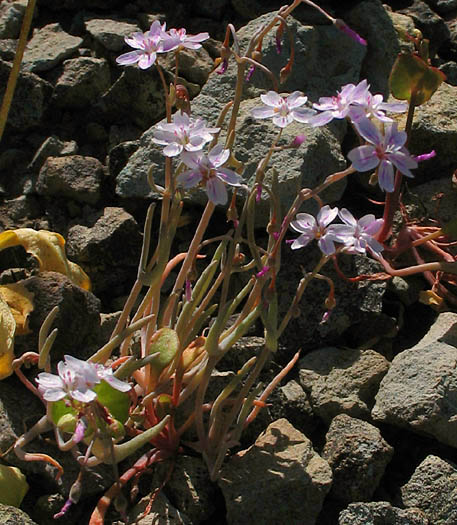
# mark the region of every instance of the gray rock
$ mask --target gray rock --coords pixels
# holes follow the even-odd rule
[[[64,31],[59,23],[53,23],[35,30],[32,38],[28,43],[22,62],[22,66],[24,70],[34,72],[40,72],[50,70],[67,58],[70,58],[77,50],[81,45],[84,39],[69,34]]]
[[[223,469],[219,483],[225,498],[227,509],[227,524],[248,525],[254,523],[261,525],[269,525],[273,523],[286,523],[292,525],[314,525],[332,481],[331,470],[327,462],[314,452],[311,442],[284,419],[280,419],[270,425],[264,433],[260,435],[253,446],[232,456]]]
[[[437,13],[442,16],[452,12],[457,9],[457,0],[425,0],[428,5]]]
[[[453,86],[457,86],[457,65],[454,61],[450,60],[450,61],[446,62],[439,66],[439,68],[446,76],[446,82],[449,84]]]
[[[368,42],[367,51],[362,67],[361,76],[368,79],[370,84],[372,93],[381,93],[386,97],[389,93],[388,79],[393,64],[400,50],[398,38],[394,25],[388,13],[380,0],[364,0],[356,5],[355,7],[344,14],[344,21],[353,29],[360,33]]]
[[[88,57],[78,57],[80,58],[71,59],[64,61],[62,74],[58,79],[55,86],[53,96],[57,106],[65,108],[75,109],[89,106],[95,103],[102,94],[109,89],[111,82],[111,78],[109,66],[106,60]]]
[[[453,446],[457,446],[457,405],[455,401],[457,394],[457,377],[455,372],[457,361],[457,348],[443,342],[435,341],[425,346],[419,345],[411,349],[403,351],[395,357],[388,372],[382,381],[376,399],[376,403],[372,411],[372,417],[376,420],[432,436],[443,443]]]
[[[76,141],[70,141],[66,142],[61,140],[56,136],[52,135],[45,140],[38,149],[28,167],[33,171],[38,171],[42,166],[46,159],[51,156],[62,156],[75,155],[78,151],[78,147]]]
[[[379,501],[381,502],[359,503],[352,503],[345,510],[340,513],[338,525],[431,525],[423,513],[418,509],[402,509],[392,506],[389,502]]]
[[[397,33],[398,44],[402,52],[413,52],[415,49],[414,45],[411,41],[407,39],[406,34],[413,35],[415,31],[415,27],[414,20],[410,16],[400,13],[393,11],[386,6],[384,6],[388,15],[391,19],[393,26]]]
[[[27,4],[27,0],[17,0],[10,3],[4,3],[0,8],[0,39],[15,39],[19,37],[22,21]]]
[[[136,269],[140,256],[142,243],[139,227],[134,218],[122,208],[108,207],[89,216],[85,223],[72,226],[69,230],[67,238],[68,242],[68,253],[70,258],[76,262],[84,265],[91,276],[93,288],[95,293],[110,291],[113,295],[123,293],[126,284],[136,277]],[[122,288],[118,289],[121,284]]]
[[[49,197],[59,197],[72,199],[78,202],[87,203],[93,205],[97,203],[101,195],[101,184],[104,174],[103,165],[96,159],[92,157],[86,157],[78,155],[72,155],[64,157],[48,157],[40,171],[36,185],[36,191],[39,195],[43,195]]]
[[[427,181],[415,187],[413,191],[414,195],[418,197],[420,205],[420,212],[423,213],[422,209],[427,211],[428,216],[438,221],[444,225],[454,219],[457,213],[457,192],[451,177],[446,177]]]
[[[448,84],[444,81],[429,101],[423,105],[416,108],[410,141],[408,148],[413,154],[417,155],[435,150],[436,157],[420,164],[418,169],[414,170],[418,180],[429,181],[431,176],[442,177],[447,174],[451,175],[456,166],[455,161],[455,152],[457,148],[457,130],[455,124],[457,117],[457,109],[455,103],[457,95],[457,87]],[[401,115],[398,119],[400,129],[404,129],[406,115]]]
[[[215,502],[216,495],[218,491],[216,485],[210,481],[208,470],[206,466],[201,458],[186,456],[181,454],[176,457],[172,475],[164,488],[164,492],[177,509],[188,517],[191,523],[200,523],[210,518],[214,513],[216,509]],[[161,469],[161,475],[166,475],[168,466],[164,465],[165,468]]]
[[[39,124],[48,105],[52,88],[50,84],[34,74],[25,72],[21,72],[19,76],[13,100],[9,112],[7,125],[17,130],[24,131],[31,129]],[[3,98],[11,68],[11,64],[0,60],[0,98]]]
[[[91,37],[104,48],[107,50],[115,52],[119,52],[123,50],[128,51],[127,46],[124,40],[124,36],[129,36],[141,29],[133,22],[131,21],[120,20],[108,18],[92,18],[90,19],[86,19],[85,24],[86,30]]]
[[[326,435],[326,442],[321,456],[327,460],[333,472],[333,482],[330,495],[341,502],[348,503],[359,501],[370,501],[378,485],[387,465],[392,458],[394,450],[382,437],[380,431],[372,425],[364,421],[350,417],[345,414],[340,414],[334,418]]]
[[[59,311],[52,328],[57,328],[59,331],[52,349],[51,358],[55,360],[61,359],[64,354],[70,353],[80,358],[85,358],[91,355],[89,346],[97,339],[100,322],[100,301],[91,293],[75,285],[65,275],[55,272],[42,272],[38,275],[31,277],[21,282],[28,290],[34,294],[34,309],[29,315],[29,326],[32,333],[17,338],[16,344],[24,345],[35,352],[38,347],[38,334],[42,324],[47,316],[54,306],[59,306]]]
[[[129,522],[139,525],[155,525],[160,523],[160,525],[192,525],[192,522],[182,513],[173,506],[161,490],[155,497],[150,510],[148,510],[151,503],[151,496],[149,495],[141,499],[128,514]],[[153,487],[151,490],[152,493],[156,487]]]
[[[0,522],[6,525],[38,525],[25,512],[18,508],[7,505],[0,504]]]
[[[144,130],[165,116],[165,101],[161,83],[158,74],[153,68],[143,71],[136,67],[125,67],[120,76],[102,97],[98,107],[103,113],[105,118],[112,122],[126,122],[133,123]]]
[[[400,12],[409,16],[414,20],[417,27],[423,34],[424,37],[430,40],[430,45],[431,57],[439,49],[441,45],[450,39],[450,32],[444,20],[430,8],[427,4],[420,0],[414,0],[412,4],[400,10]]]
[[[0,39],[0,59],[6,61],[13,62],[16,50],[18,40],[12,39]]]
[[[389,367],[388,361],[381,355],[371,350],[360,350],[330,347],[317,350],[308,354],[299,361],[299,380],[302,387],[308,395],[314,412],[328,424],[336,416],[343,413],[356,418],[369,419],[370,415],[370,410],[374,403],[374,398],[382,378],[386,373]]]
[[[457,493],[457,466],[451,462],[429,454],[425,459],[416,469],[411,478],[401,489],[401,499],[403,504],[407,507],[417,507],[423,511],[432,525],[452,525],[457,523],[457,508],[455,504]]]
[[[201,86],[204,85],[214,67],[213,61],[204,47],[197,50],[189,50],[185,48],[180,51],[179,56],[179,63],[178,68],[179,76],[183,77],[190,82]],[[174,74],[176,70],[175,65],[175,53],[169,53],[160,56],[160,64],[169,72]]]
[[[224,14],[225,11],[230,4],[230,0],[206,0],[208,1],[195,4],[194,9],[196,14],[216,20],[220,20]]]
[[[454,312],[444,312],[439,314],[427,333],[411,350],[435,344],[436,343],[444,343],[457,348],[457,314]]]

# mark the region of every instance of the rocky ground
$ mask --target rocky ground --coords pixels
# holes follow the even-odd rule
[[[457,525],[457,314],[451,311],[437,313],[419,302],[419,293],[428,287],[419,277],[353,285],[335,278],[337,305],[328,324],[320,324],[327,284],[313,284],[264,379],[276,371],[301,347],[303,352],[298,366],[271,398],[271,405],[247,432],[235,454],[228,459],[218,483],[212,483],[199,456],[179,455],[172,477],[145,518],[141,517],[151,494],[165,476],[165,465],[141,477],[138,495],[128,516],[137,523],[350,525]],[[223,75],[211,74],[227,22],[235,23],[242,45],[282,2],[271,0],[217,0],[154,2],[147,0],[39,0],[7,128],[0,147],[0,231],[25,227],[59,232],[66,238],[68,258],[84,267],[93,282],[93,293],[84,291],[59,274],[36,274],[36,263],[19,247],[0,252],[0,283],[22,281],[35,295],[35,309],[30,315],[31,333],[16,338],[16,354],[36,349],[39,327],[52,307],[59,304],[58,335],[52,354],[57,360],[66,352],[85,358],[107,338],[136,275],[146,207],[155,196],[144,177],[152,164],[159,185],[163,156],[151,143],[151,126],[165,116],[164,106],[157,72],[117,66],[114,58],[127,50],[123,36],[145,29],[157,18],[171,27],[185,27],[189,33],[208,31],[212,37],[199,52],[182,54],[180,78],[192,97],[193,113],[213,122],[233,89],[234,65]],[[367,78],[373,91],[388,95],[387,77],[397,54],[406,43],[399,40],[396,28],[412,32],[416,26],[429,39],[434,64],[448,76],[431,101],[417,109],[410,148],[415,155],[435,149],[438,156],[421,166],[403,197],[411,219],[448,222],[457,212],[457,195],[453,173],[457,166],[457,0],[393,0],[383,6],[379,0],[319,2],[369,41],[364,49],[308,8],[298,8],[292,25],[298,48],[294,70],[283,91],[302,90],[313,101],[332,94],[344,84]],[[330,173],[346,166],[345,155],[355,139],[341,123],[323,128],[306,128],[307,141],[299,151],[285,150],[274,156],[279,172],[279,195],[285,206],[292,201],[297,185],[312,187]],[[24,470],[31,488],[20,510],[0,505],[0,522],[51,524],[78,472],[74,463],[41,438],[30,447],[53,455],[66,466],[62,485],[55,484],[53,468],[22,462],[9,452],[4,459]],[[42,406],[13,376],[0,383],[0,451],[4,451],[42,415]],[[248,184],[274,130],[267,124],[254,124],[249,115],[258,95],[271,87],[262,74],[257,71],[246,88],[237,131],[237,157],[247,164],[244,176]],[[0,5],[0,98],[10,71],[27,0],[4,0]],[[346,184],[333,185],[324,196],[327,202],[348,207],[358,216],[375,209],[370,201],[383,199],[363,178],[355,177]],[[85,481],[82,501],[65,517],[66,523],[86,523],[96,501],[113,480],[110,468],[95,470]],[[287,308],[302,272],[318,254],[312,250],[284,257],[280,308]],[[261,331],[253,330],[221,364],[218,379],[223,384],[262,344]],[[189,241],[201,209],[202,195],[196,192],[185,207],[185,225],[178,232],[178,250]],[[342,262],[346,274],[379,272],[378,264],[360,256]],[[277,71],[285,64],[268,38],[262,51],[271,68]],[[304,126],[292,124],[282,138],[293,138]],[[223,210],[219,222],[213,233],[225,231]],[[266,222],[267,207],[259,215],[259,227]],[[121,523],[114,509],[107,522]],[[164,67],[171,76],[174,65],[169,61]]]

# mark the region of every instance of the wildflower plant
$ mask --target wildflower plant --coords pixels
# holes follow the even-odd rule
[[[243,430],[255,419],[273,389],[287,374],[298,359],[298,352],[266,387],[259,383],[259,374],[278,347],[279,341],[312,279],[325,278],[331,289],[322,306],[330,311],[335,305],[333,281],[320,273],[329,260],[337,264],[339,255],[359,254],[377,259],[384,267],[383,275],[352,278],[379,278],[423,272],[434,278],[434,292],[447,297],[454,295],[439,281],[443,276],[457,273],[454,257],[433,242],[451,232],[451,227],[423,233],[407,225],[408,240],[401,245],[391,237],[393,213],[399,208],[402,176],[412,177],[420,159],[408,152],[407,141],[415,105],[424,102],[424,88],[420,83],[420,74],[437,78],[424,57],[412,59],[417,72],[408,79],[412,64],[397,63],[391,76],[395,95],[409,103],[385,103],[380,95],[371,93],[367,81],[343,86],[335,96],[322,98],[310,108],[306,95],[297,91],[289,95],[280,94],[278,79],[273,80],[277,89],[263,94],[252,114],[253,119],[271,119],[279,133],[293,121],[319,127],[335,119],[347,119],[362,142],[348,153],[349,166],[341,172],[330,174],[315,188],[301,188],[289,209],[283,215],[277,201],[275,176],[269,186],[264,179],[279,139],[275,139],[266,156],[259,160],[253,187],[244,185],[243,166],[236,158],[236,124],[247,70],[253,66],[275,78],[261,60],[262,38],[275,29],[279,49],[289,14],[303,2],[318,9],[334,25],[362,45],[366,42],[345,24],[308,0],[296,0],[280,9],[271,22],[260,28],[242,53],[233,26],[228,27],[216,73],[223,74],[230,59],[237,63],[237,81],[233,98],[224,109],[218,122],[208,123],[193,114],[185,92],[175,81],[168,87],[161,66],[161,54],[173,52],[178,56],[182,48],[198,49],[208,34],[188,35],[184,29],[166,29],[166,25],[155,21],[147,32],[127,37],[125,42],[134,49],[117,58],[118,64],[143,68],[156,67],[162,80],[166,104],[166,121],[155,125],[152,147],[161,147],[165,162],[165,182],[161,192],[160,225],[157,240],[150,235],[156,204],[151,204],[146,217],[142,253],[134,285],[108,342],[85,362],[68,355],[52,370],[52,345],[57,332],[51,328],[57,311],[52,311],[41,328],[38,354],[31,353],[13,361],[13,369],[46,406],[46,415],[14,444],[15,453],[24,460],[49,462],[62,472],[62,467],[48,455],[25,452],[26,445],[39,434],[53,429],[59,449],[72,452],[82,469],[59,516],[79,499],[84,472],[102,462],[113,465],[117,481],[99,502],[90,523],[102,523],[108,505],[114,500],[122,507],[122,488],[135,476],[155,462],[176,456],[183,441],[202,454],[213,480],[217,479],[228,450],[239,442]],[[319,196],[328,186],[356,172],[374,172],[387,198],[383,218],[370,214],[357,219],[350,211],[324,204]],[[214,400],[207,402],[207,389],[216,365],[259,319],[263,325],[265,345],[259,355],[248,360]],[[315,240],[322,254],[314,270],[305,273],[284,316],[279,318],[277,279],[283,250],[305,249]],[[173,241],[181,217],[184,196],[198,186],[205,188],[208,199],[192,239],[185,251],[172,256]],[[441,260],[406,268],[396,269],[388,256],[425,243]],[[263,189],[270,197],[270,221],[266,228],[269,241],[259,246],[254,229],[256,208]],[[229,202],[230,231],[218,238],[204,239],[215,209]],[[117,464],[145,445],[142,456],[125,473],[119,474]],[[408,110],[407,130],[399,130],[388,114]],[[35,363],[41,371],[32,383],[19,369],[26,362]],[[299,211],[303,203],[314,198],[320,209],[316,216]],[[173,270],[178,274],[165,300],[161,293],[162,285]],[[233,278],[241,271],[249,276],[240,291],[233,284]],[[177,419],[176,414],[192,400],[193,410]],[[291,73],[293,61],[290,57],[279,81]],[[133,351],[132,336],[138,331],[140,351]],[[298,148],[306,138],[300,134],[289,147]],[[191,441],[186,438],[188,429],[193,427],[197,438]],[[196,262],[206,256],[204,268],[199,275]],[[156,188],[152,175],[148,178],[152,187]]]

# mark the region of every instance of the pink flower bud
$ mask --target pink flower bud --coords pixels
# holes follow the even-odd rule
[[[258,278],[265,276],[267,272],[268,272],[270,268],[267,266],[266,266],[262,268],[262,270],[257,273],[256,276]]]
[[[291,144],[291,147],[296,148],[300,147],[306,139],[306,137],[304,134],[300,134],[295,137]]]
[[[435,150],[432,150],[431,152],[420,155],[414,157],[417,162],[420,162],[428,160],[429,160],[437,155],[436,154]]]
[[[256,69],[254,65],[251,65],[246,75],[245,80],[247,82],[249,82],[252,77],[253,74],[255,70]]]
[[[355,41],[362,45],[366,46],[368,42],[364,39],[348,26],[343,20],[339,19],[335,19],[334,24],[337,28],[343,32]]]

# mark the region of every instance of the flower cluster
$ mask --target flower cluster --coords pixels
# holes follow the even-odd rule
[[[311,109],[300,107],[307,103],[308,98],[298,91],[293,92],[287,97],[283,97],[274,91],[270,91],[266,94],[259,95],[265,106],[253,108],[252,113],[253,118],[260,119],[272,118],[274,124],[281,128],[284,128],[294,121],[302,123],[308,123],[316,112]]]
[[[291,222],[291,228],[302,234],[292,242],[291,248],[296,249],[304,247],[309,244],[312,240],[316,239],[319,247],[323,254],[329,256],[337,252],[335,242],[343,245],[340,251],[353,254],[364,254],[368,251],[375,256],[380,256],[383,247],[374,237],[381,228],[383,223],[383,219],[376,219],[374,215],[368,214],[357,221],[347,209],[332,208],[328,205],[324,205],[320,210],[316,218],[312,215],[307,213],[300,213],[296,215],[296,219]],[[330,224],[338,215],[344,224]]]
[[[59,362],[57,366],[58,375],[45,372],[40,373],[37,378],[38,388],[44,400],[51,402],[55,402],[68,397],[76,401],[83,403],[89,403],[95,400],[98,394],[92,388],[103,380],[107,382],[112,387],[122,392],[126,392],[131,389],[130,385],[121,381],[114,376],[111,368],[107,368],[100,364],[96,364],[81,360],[69,355],[64,355],[64,361]]]
[[[209,34],[205,32],[194,35],[187,35],[185,29],[171,29],[166,32],[166,24],[161,25],[159,21],[154,21],[151,25],[149,30],[144,33],[140,32],[135,33],[130,37],[125,37],[125,42],[136,50],[120,55],[115,61],[121,65],[132,65],[138,63],[139,69],[147,69],[155,63],[157,58],[157,54],[164,53],[175,50],[181,47],[194,50],[201,48],[201,42],[209,38]]]

